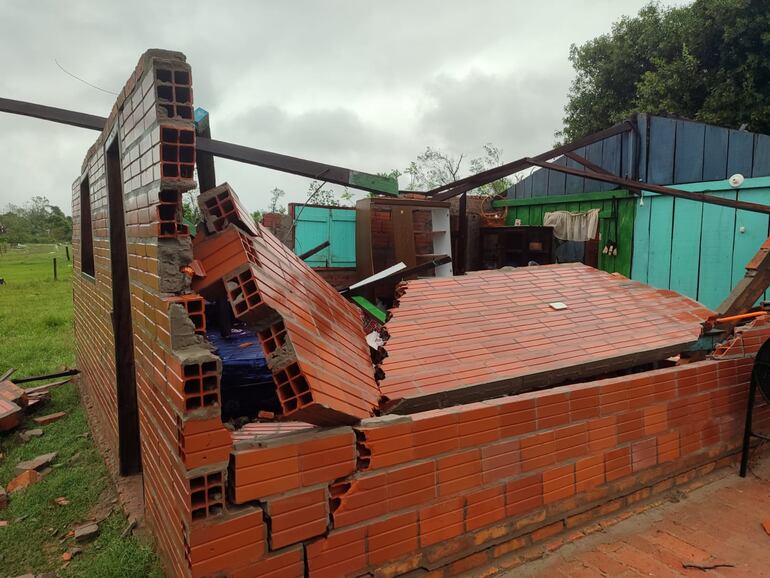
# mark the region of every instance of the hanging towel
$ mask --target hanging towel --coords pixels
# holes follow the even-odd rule
[[[543,218],[543,225],[553,227],[554,236],[558,239],[569,241],[587,241],[595,238],[597,233],[600,209],[592,209],[586,212],[574,213],[566,211],[557,211],[544,213]]]

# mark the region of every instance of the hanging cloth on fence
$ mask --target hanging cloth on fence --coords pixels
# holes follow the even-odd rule
[[[592,209],[586,212],[574,213],[566,211],[557,211],[544,213],[543,218],[543,226],[548,226],[553,227],[553,234],[557,239],[571,241],[587,241],[596,238],[598,227],[600,209]]]

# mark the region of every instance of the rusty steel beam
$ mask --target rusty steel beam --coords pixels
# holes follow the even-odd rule
[[[548,169],[572,175],[614,184],[630,189],[645,190],[663,195],[686,199],[700,202],[765,214],[770,214],[770,206],[749,202],[733,200],[710,196],[700,193],[695,193],[676,189],[669,187],[635,181],[610,174],[599,173],[541,161],[534,158],[526,158],[526,162],[530,165]]]
[[[357,171],[346,168],[289,156],[199,136],[196,140],[196,149],[200,152],[227,159],[306,177],[378,194],[398,196],[398,184],[396,179]],[[0,111],[99,131],[103,130],[106,123],[106,118],[74,111],[4,98],[0,98]]]
[[[430,190],[425,194],[431,195],[436,200],[446,200],[524,169],[531,165],[526,162],[527,157],[463,178]],[[565,154],[603,139],[634,130],[633,124],[627,120],[622,123],[567,144],[557,147],[532,158],[541,161],[545,161]]]

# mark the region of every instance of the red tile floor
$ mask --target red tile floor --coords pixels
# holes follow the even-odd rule
[[[713,578],[751,577],[758,578],[770,576],[770,536],[762,529],[762,521],[770,518],[770,455],[765,454],[745,480],[737,476],[737,468],[725,468],[708,477],[709,483],[688,493],[675,492],[662,504],[582,539],[572,542],[541,558],[495,576],[510,578],[599,578],[603,577],[634,578],[641,576],[667,577],[694,576]],[[708,566],[722,563],[735,565],[705,570],[683,568],[683,562]]]

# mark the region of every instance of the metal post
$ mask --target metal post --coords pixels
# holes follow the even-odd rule
[[[67,261],[70,262],[70,257],[69,246],[65,246],[65,250]]]
[[[748,466],[751,439],[752,435],[752,426],[754,402],[756,391],[756,383],[755,372],[752,371],[752,375],[750,379],[750,383],[749,396],[747,406],[744,432],[742,450],[740,469],[739,473],[740,477],[746,477]]]
[[[54,256],[53,261],[53,274],[54,280],[57,280],[57,260]]]
[[[459,199],[459,224],[457,240],[457,249],[455,262],[453,267],[455,275],[464,275],[466,270],[467,228],[467,193],[463,193]]]

